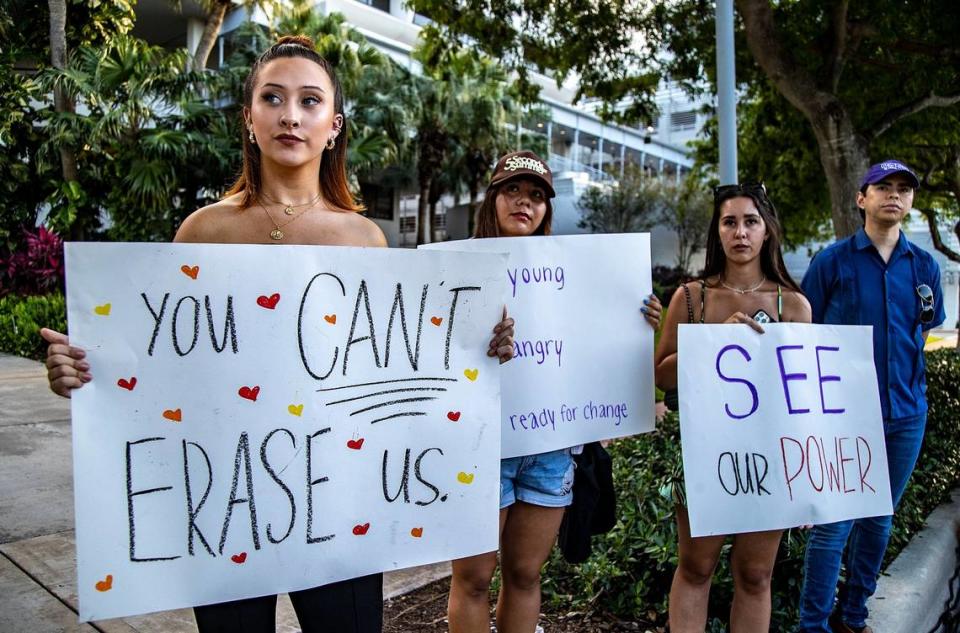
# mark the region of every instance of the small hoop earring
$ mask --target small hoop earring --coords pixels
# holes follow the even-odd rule
[[[331,150],[332,151],[335,147],[335,140],[333,137],[329,138],[325,146],[327,150]]]
[[[253,132],[252,127],[248,130],[249,132],[248,137],[250,142],[254,144],[256,144],[256,140]]]

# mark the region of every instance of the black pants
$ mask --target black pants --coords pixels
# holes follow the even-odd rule
[[[382,573],[367,576],[295,592],[289,594],[303,633],[380,633],[382,629],[382,596],[383,592]],[[276,595],[195,607],[194,613],[199,633],[274,633],[276,628]]]

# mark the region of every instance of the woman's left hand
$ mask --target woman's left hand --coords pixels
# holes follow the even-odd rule
[[[493,328],[494,335],[491,340],[487,355],[493,357],[499,357],[500,363],[502,364],[510,360],[514,354],[514,320],[508,317],[506,307],[504,305],[502,320]]]
[[[651,293],[644,301],[644,306],[640,309],[647,321],[655,330],[659,329],[662,315],[662,305],[659,299],[656,295]]]

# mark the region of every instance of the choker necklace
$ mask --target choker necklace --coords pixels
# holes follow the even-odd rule
[[[274,229],[269,234],[270,238],[275,241],[279,241],[283,239],[285,235],[281,229],[290,224],[304,215],[315,206],[319,199],[319,195],[311,204],[312,205],[282,224],[278,224],[272,217],[267,209],[258,198],[257,203],[268,217],[270,223],[274,225]]]
[[[725,288],[742,295],[755,292],[765,283],[766,279],[765,275],[762,275],[760,281],[755,285],[749,288],[739,288],[728,285],[721,276],[719,280],[721,285]]]
[[[282,202],[274,199],[261,190],[260,194],[264,196],[271,203],[282,205],[284,206],[284,214],[290,216],[295,215],[295,209],[299,207],[312,206],[320,199],[322,192],[317,194],[315,198],[308,202],[294,205]]]

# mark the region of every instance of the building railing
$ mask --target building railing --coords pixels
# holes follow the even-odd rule
[[[613,176],[594,167],[575,161],[570,157],[554,154],[550,154],[547,161],[551,171],[555,173],[568,171],[585,173],[589,176],[591,181],[611,183],[616,180]]]

